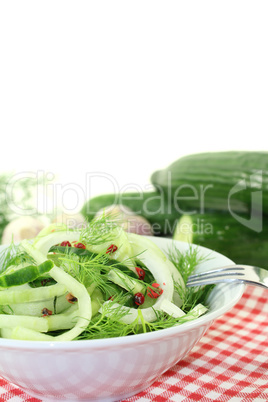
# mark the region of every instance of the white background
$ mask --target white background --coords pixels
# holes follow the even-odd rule
[[[20,1],[0,2],[0,95],[1,171],[30,172],[46,172],[61,185],[59,197],[66,208],[75,209],[91,196],[128,187],[149,189],[151,172],[165,167],[183,155],[196,152],[237,149],[256,150],[268,150],[268,5],[267,1],[156,1],[36,1]]]

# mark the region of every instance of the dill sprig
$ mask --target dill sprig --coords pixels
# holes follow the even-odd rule
[[[93,339],[98,339],[118,337],[125,336],[132,334],[132,328],[129,324],[125,324],[122,322],[110,319],[112,317],[107,317],[102,314],[97,314],[99,315],[94,316],[90,324],[87,328],[77,339],[81,340],[82,339],[86,340]],[[116,310],[113,314],[117,314]]]
[[[19,265],[24,263],[28,263],[32,265],[36,265],[36,263],[32,257],[27,253],[23,250],[19,244],[14,244],[13,240],[10,245],[7,247],[3,248],[0,253],[0,272],[4,271],[12,265]]]
[[[93,254],[89,256],[81,257],[80,258],[74,253],[69,253],[64,256],[58,258],[63,268],[87,288],[93,285],[101,290],[105,296],[111,295],[115,290],[113,284],[109,283],[106,273],[111,269],[113,265],[109,264],[109,257],[104,253]],[[118,265],[118,261],[114,265]]]
[[[92,245],[98,245],[110,241],[113,237],[113,233],[114,229],[118,226],[115,221],[106,216],[102,215],[102,216],[96,218],[86,224],[81,230],[80,241]]]
[[[172,244],[174,245],[168,251],[168,256],[171,261],[179,271],[185,283],[187,282],[188,278],[195,270],[198,264],[208,259],[206,257],[202,256],[197,248],[194,248],[190,245],[189,249],[184,253],[181,252],[176,245]]]
[[[189,248],[184,254],[178,248],[178,247],[173,244],[172,248],[168,249],[168,256],[170,260],[178,270],[182,277],[185,284],[186,285],[189,276],[193,274],[195,270],[200,263],[208,260],[210,256],[202,256],[197,248],[193,248],[191,244]],[[175,282],[174,285],[175,290],[177,291],[182,301],[181,309],[186,312],[190,311],[196,304],[201,303],[206,305],[207,296],[211,291],[214,285],[208,285],[200,287],[191,287],[189,288],[185,286],[183,287],[178,283]]]
[[[131,324],[126,324],[120,320],[128,314],[128,309],[122,308],[124,303],[128,302],[128,294],[124,294],[121,292],[112,298],[108,303],[103,303],[101,313],[99,313],[94,316],[85,330],[77,339],[97,339],[117,337],[126,336],[133,333],[133,331],[136,332],[135,328],[137,324],[136,321]],[[114,306],[119,302],[120,306]]]
[[[144,333],[149,332],[160,331],[158,330],[169,328],[179,323],[179,319],[167,314],[163,311],[158,310],[154,310],[156,316],[156,320],[152,322],[150,322],[146,321],[141,313],[141,310],[138,311],[138,316],[141,323],[142,329],[141,333],[142,332]]]

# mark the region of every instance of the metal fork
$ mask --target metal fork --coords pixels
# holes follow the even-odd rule
[[[186,286],[190,287],[195,286],[200,286],[208,284],[213,284],[223,282],[242,282],[251,285],[265,287],[263,288],[268,288],[268,270],[261,268],[252,266],[244,265],[230,265],[219,268],[196,274],[189,276]]]

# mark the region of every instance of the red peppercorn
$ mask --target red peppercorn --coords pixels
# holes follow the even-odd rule
[[[145,276],[145,272],[142,268],[138,267],[135,267],[137,273],[139,277],[139,279],[144,280]]]
[[[144,303],[145,299],[144,295],[142,295],[144,294],[139,292],[134,295],[134,300],[135,304],[140,305],[142,305]]]
[[[152,298],[157,298],[163,293],[163,289],[161,289],[159,284],[158,283],[154,283],[150,286],[152,287],[148,287],[147,292],[148,296]]]
[[[115,252],[118,248],[116,245],[113,244],[107,248],[106,254],[110,254]]]
[[[60,246],[65,247],[71,247],[71,243],[68,241],[63,241],[60,245]]]
[[[47,283],[51,282],[51,279],[50,278],[46,278],[46,279],[41,280],[41,286],[46,286],[47,284]]]
[[[70,293],[69,292],[66,296],[66,299],[69,303],[74,304],[76,301],[77,303],[77,298]]]
[[[86,249],[86,246],[82,243],[76,243],[75,242],[74,247],[84,249]]]
[[[43,317],[45,317],[51,315],[52,315],[52,311],[46,308],[43,308],[41,312]]]

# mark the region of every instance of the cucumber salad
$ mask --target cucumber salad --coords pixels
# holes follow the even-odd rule
[[[186,288],[185,282],[200,261],[198,252],[190,247],[188,252],[182,254],[173,243],[167,255],[148,237],[126,232],[114,222],[103,216],[84,225],[81,229],[71,230],[63,225],[51,225],[43,229],[34,240],[27,240],[3,248],[0,257],[1,270],[0,275],[0,334],[2,338],[36,341],[64,341],[94,339],[132,335],[166,328],[196,319],[207,311],[206,298],[212,287],[208,286],[200,288]]]

